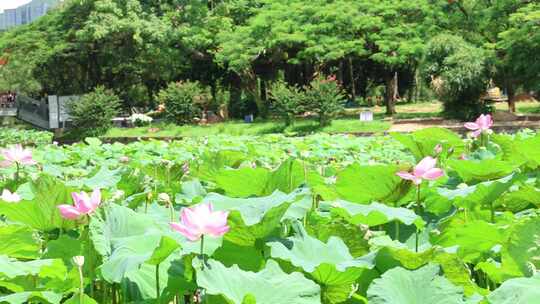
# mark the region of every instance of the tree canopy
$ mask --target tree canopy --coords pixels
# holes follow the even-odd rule
[[[468,47],[468,56],[482,55],[481,79],[493,79],[511,95],[517,90],[540,90],[540,5],[534,1],[522,0],[210,0],[68,0],[45,16],[32,23],[0,34],[0,54],[9,61],[0,71],[0,90],[18,90],[33,94],[82,94],[101,86],[114,90],[122,99],[124,106],[155,106],[158,92],[172,82],[183,80],[197,81],[209,87],[214,97],[221,92],[229,92],[229,107],[252,103],[261,115],[267,115],[269,106],[267,89],[278,80],[301,88],[320,75],[336,75],[352,102],[375,95],[384,95],[389,114],[393,113],[393,105],[398,98],[418,99],[427,98],[420,88],[423,81],[439,75],[426,75],[426,46],[440,34],[459,36]],[[386,93],[379,92],[384,86]]]

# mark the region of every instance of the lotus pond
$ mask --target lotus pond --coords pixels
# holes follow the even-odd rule
[[[445,129],[431,128],[412,133],[370,138],[321,135],[293,138],[276,135],[256,137],[213,136],[172,142],[152,141],[108,145],[93,137],[69,147],[42,143],[30,148],[5,143],[0,163],[0,303],[166,303],[305,304],[328,303],[419,304],[460,303],[540,303],[540,169],[540,135],[530,132],[508,135],[477,131],[477,138],[465,139]]]

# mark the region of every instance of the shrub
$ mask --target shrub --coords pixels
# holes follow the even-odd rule
[[[330,125],[332,120],[343,110],[345,102],[345,95],[340,85],[336,80],[334,76],[324,78],[320,76],[313,80],[305,90],[306,110],[308,109],[318,115],[319,119],[319,126],[325,126]]]
[[[181,82],[170,83],[167,88],[160,91],[157,98],[160,103],[165,105],[165,118],[169,121],[178,124],[185,124],[193,122],[194,118],[201,116],[203,105],[209,101],[209,94],[198,82],[186,81],[179,81]]]
[[[100,86],[96,88],[93,92],[83,95],[80,99],[72,101],[68,104],[68,108],[73,127],[80,137],[97,136],[104,135],[112,125],[112,119],[118,115],[121,102],[119,98],[112,91]]]
[[[282,81],[278,81],[270,87],[270,98],[272,105],[272,109],[284,120],[286,125],[288,126],[292,124],[294,120],[295,115],[299,114],[303,112],[303,107],[304,95],[299,88],[293,86],[291,87],[287,86],[287,84]]]
[[[136,114],[132,114],[129,119],[132,123],[134,125],[138,127],[146,126],[151,124],[153,120],[153,118],[147,115],[139,113],[134,113]]]
[[[444,104],[444,112],[446,116],[467,120],[474,118],[486,110],[480,102],[480,95],[485,92],[487,84],[486,52],[468,43],[460,37],[447,34],[443,34],[433,38],[428,44],[424,65],[424,72],[429,78],[435,91],[439,98]]]

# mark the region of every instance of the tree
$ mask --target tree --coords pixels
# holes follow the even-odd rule
[[[515,13],[511,15],[509,28],[499,34],[500,40],[497,45],[498,50],[502,53],[502,60],[506,65],[507,69],[514,79],[518,80],[521,85],[526,89],[540,91],[540,3],[531,3],[526,6],[521,8]]]
[[[463,119],[470,119],[475,117],[484,111],[480,102],[480,96],[485,90],[488,81],[486,54],[485,50],[476,47],[458,36],[449,34],[442,34],[431,39],[427,46],[424,64],[424,74],[429,76],[439,97],[444,103],[444,111],[447,116],[456,117]]]

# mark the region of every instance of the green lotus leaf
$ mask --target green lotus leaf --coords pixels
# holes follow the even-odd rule
[[[498,205],[501,205],[504,209],[509,210],[513,212],[518,212],[533,206],[539,209],[540,205],[540,191],[535,186],[530,184],[525,185],[521,186],[516,190],[511,189],[500,197],[498,201]]]
[[[448,166],[457,172],[459,176],[464,182],[468,184],[481,182],[498,179],[508,176],[520,166],[512,162],[493,159],[488,159],[479,161],[475,160],[457,160],[453,159],[448,161]]]
[[[95,188],[105,189],[113,187],[119,182],[121,178],[119,169],[111,170],[106,166],[102,166],[93,176],[84,180],[84,185],[91,189],[97,189]]]
[[[98,304],[98,302],[97,302],[89,296],[85,294],[83,294],[83,297],[81,302],[80,293],[75,293],[74,295],[62,304]]]
[[[270,173],[267,169],[261,168],[254,168],[245,167],[238,169],[228,169],[220,171],[217,176],[215,176],[216,183],[219,188],[223,189],[228,196],[235,197],[246,197],[263,195]]]
[[[38,275],[49,276],[53,278],[63,278],[67,271],[62,261],[58,259],[46,259],[34,260],[25,262],[16,260],[2,255],[0,258],[0,278],[10,279],[21,276],[25,276],[32,275],[30,276]],[[48,271],[52,269],[55,271]]]
[[[162,236],[158,245],[154,250],[150,258],[145,262],[152,265],[156,265],[161,263],[168,257],[176,250],[180,247],[177,241],[167,236]]]
[[[15,293],[3,296],[0,296],[0,303],[21,304],[27,303],[35,301],[40,301],[37,303],[46,303],[55,304],[59,303],[62,299],[62,295],[54,292],[48,291],[29,291],[23,292]]]
[[[472,280],[469,275],[469,270],[463,261],[455,254],[446,252],[439,247],[433,247],[427,250],[420,252],[415,252],[403,247],[395,247],[392,243],[388,243],[387,247],[380,248],[376,259],[377,269],[384,271],[397,267],[403,267],[412,270],[417,269],[430,263],[434,263],[439,264],[447,279],[454,284],[461,286],[464,290],[466,295],[470,296],[476,293],[484,294],[486,292],[477,286]]]
[[[175,235],[172,231],[163,231],[161,226],[156,223],[153,218],[147,215],[138,213],[126,207],[112,204],[105,211],[106,215],[104,220],[100,217],[93,217],[90,226],[91,238],[96,249],[103,257],[104,262],[101,266],[101,275],[109,282],[121,282],[127,272],[147,262],[156,263],[163,259],[166,254],[172,253],[176,248],[172,249],[175,245],[171,243],[171,238],[174,239]],[[169,234],[168,238],[163,240],[165,234]]]
[[[37,240],[35,239],[34,232],[31,228],[20,225],[7,225],[5,226],[0,226],[0,255],[6,255],[13,258],[24,259],[34,259],[39,258],[39,253],[40,247]]]
[[[275,170],[270,173],[264,192],[266,195],[274,192],[277,190],[287,193],[292,192],[303,184],[309,185],[312,188],[323,183],[323,178],[317,173],[312,170],[306,163],[290,158],[284,162]]]
[[[512,174],[505,177],[491,181],[482,182],[472,186],[461,187],[454,190],[452,190],[441,188],[438,189],[438,194],[445,196],[448,199],[453,201],[456,206],[464,206],[471,209],[477,206],[482,206],[486,208],[491,204],[495,205],[495,201],[498,199],[512,187],[515,182],[523,178],[523,176],[521,175]]]
[[[406,225],[414,225],[421,229],[424,225],[424,223],[421,217],[415,214],[412,210],[405,208],[397,208],[374,202],[368,205],[357,204],[341,200],[338,201],[321,203],[321,209],[329,209],[333,213],[338,215],[344,218],[348,221],[354,224],[364,224],[371,227],[383,224],[397,220]]]
[[[504,243],[504,238],[503,231],[495,225],[481,220],[473,220],[466,222],[457,220],[444,227],[441,234],[432,237],[431,242],[435,245],[439,245],[445,247],[457,247],[457,255],[466,262],[472,263],[476,263],[489,257],[493,247]]]
[[[359,225],[355,225],[339,217],[329,217],[314,213],[310,213],[307,222],[306,229],[310,235],[315,237],[323,242],[327,242],[330,237],[334,236],[340,238],[347,246],[350,252],[353,257],[359,257],[367,254],[370,250],[368,240],[364,236],[366,232]]]
[[[349,250],[343,241],[336,237],[329,237],[327,244],[306,234],[305,231],[300,230],[296,236],[280,241],[274,241],[267,243],[271,250],[270,255],[274,258],[286,261],[308,273],[319,283],[327,285],[337,285],[353,283],[361,274],[364,269],[370,269],[374,267],[375,252],[362,257],[355,258],[350,254]]]
[[[240,270],[236,265],[229,268],[214,260],[209,260],[203,271],[200,267],[196,267],[197,275],[197,285],[205,289],[207,294],[212,295],[219,295],[223,297],[230,303],[237,304],[246,303],[269,304],[283,303],[296,304],[317,304],[321,303],[320,287],[313,282],[307,279],[300,273],[295,272],[288,274],[282,271],[276,262],[272,260],[268,260],[265,268],[258,273]],[[251,300],[245,302],[246,298]]]
[[[264,239],[273,234],[277,234],[282,219],[292,203],[298,200],[302,197],[301,192],[296,191],[290,194],[285,194],[276,190],[271,196],[244,199],[228,197],[214,193],[210,193],[202,202],[211,202],[216,210],[231,210],[228,223],[230,227],[230,231],[224,236],[226,240],[241,246],[253,246],[257,240]]]
[[[536,303],[540,297],[540,275],[538,274],[533,277],[525,278],[518,278],[510,279],[502,283],[502,285],[491,293],[487,298],[490,304],[525,304]]]
[[[501,283],[506,280],[511,278],[527,276],[531,276],[535,270],[540,268],[540,215],[523,219],[513,224],[507,232],[508,238],[502,243],[501,256],[501,262],[489,261],[479,263],[477,267],[487,273],[490,278],[497,283]]]
[[[411,271],[400,267],[389,270],[383,274],[381,278],[373,281],[368,290],[367,293],[370,304],[393,304],[397,303],[404,304],[455,304],[466,303],[462,288],[456,287],[445,278],[439,275],[441,269],[436,265],[427,265],[419,269]]]
[[[61,216],[57,206],[61,204],[71,203],[71,193],[73,189],[68,188],[59,180],[49,176],[43,175],[35,181],[31,183],[31,188],[34,198],[29,201],[22,201],[18,203],[10,203],[0,202],[0,214],[4,215],[11,221],[24,224],[32,228],[43,231],[48,231],[57,228],[68,228],[73,227],[73,223],[64,220]]]
[[[186,291],[193,291],[197,288],[192,281],[192,270],[191,265],[181,259],[181,255],[176,253],[169,256],[159,264],[159,270],[155,265],[151,265],[146,263],[137,268],[131,268],[125,273],[125,277],[122,281],[122,285],[129,291],[129,301],[140,303],[144,301],[147,303],[156,303],[156,271],[159,271],[160,291],[160,303],[170,303],[176,294],[177,295],[179,290]]]
[[[47,242],[47,249],[44,258],[58,258],[63,260],[66,265],[70,265],[72,257],[80,255],[84,255],[82,251],[81,241],[73,238],[67,235],[61,235],[58,239]]]
[[[455,154],[459,155],[463,149],[464,144],[459,135],[445,128],[431,127],[433,128],[427,128],[415,131],[409,134],[397,133],[391,133],[390,135],[408,149],[414,156],[417,162],[427,156],[433,156],[435,146],[438,144],[442,144],[444,149],[453,148]]]
[[[389,201],[396,201],[408,192],[410,187],[409,183],[403,183],[401,179],[395,174],[398,170],[397,166],[389,165],[380,165],[364,166],[357,164],[353,164],[337,174],[336,189],[337,193],[342,199],[356,203],[367,204],[374,201],[384,202]]]

